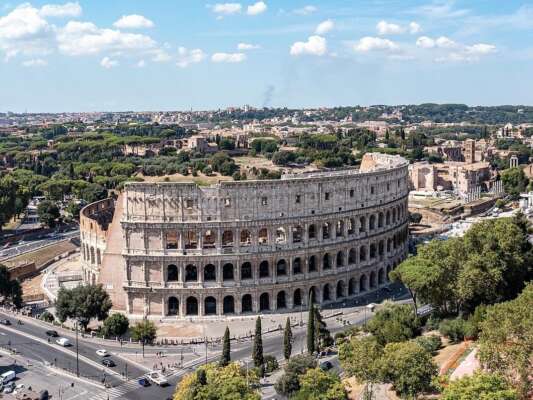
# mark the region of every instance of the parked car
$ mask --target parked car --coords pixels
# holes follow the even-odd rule
[[[144,378],[142,378],[138,380],[139,385],[144,386],[142,387],[146,387],[151,386],[151,385],[148,379]]]
[[[321,370],[326,371],[327,371],[333,368],[333,366],[331,362],[327,361],[323,362],[319,366]]]
[[[46,335],[52,337],[57,337],[59,336],[57,332],[58,331],[52,330],[48,330],[47,332],[46,330]]]
[[[106,358],[102,360],[102,364],[107,367],[115,367],[116,365],[114,361],[113,360],[109,358]]]
[[[96,351],[96,354],[102,357],[105,357],[109,355],[108,351],[104,349],[100,349]]]
[[[56,340],[56,342],[57,344],[63,347],[67,347],[70,346],[70,342],[69,339],[65,338],[60,338]]]
[[[169,384],[167,379],[161,373],[156,371],[152,371],[147,374],[146,377],[150,382],[159,386],[166,386]]]
[[[8,326],[12,324],[11,323],[8,319],[1,319],[0,322],[0,324]]]
[[[15,390],[16,386],[14,382],[10,382],[4,385],[3,384],[3,388],[2,393],[7,394],[11,393]]]
[[[12,381],[16,378],[16,373],[14,370],[10,370],[0,375],[0,383],[4,384],[4,385]]]

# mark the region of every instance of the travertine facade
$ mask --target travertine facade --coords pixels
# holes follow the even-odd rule
[[[91,264],[93,235],[82,230],[83,256],[88,281],[95,275],[111,294],[115,308],[135,317],[163,318],[253,313],[291,309],[306,305],[310,294],[320,303],[326,303],[374,289],[386,283],[387,273],[406,256],[408,215],[407,209],[408,181],[407,161],[397,156],[366,154],[359,170],[341,170],[332,172],[288,175],[279,180],[224,182],[208,187],[200,187],[192,183],[130,183],[115,204],[113,221],[105,233],[106,250],[100,263]]]

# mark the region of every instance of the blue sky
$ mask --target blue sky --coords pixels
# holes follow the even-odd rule
[[[35,1],[24,3],[0,0],[0,111],[89,111],[214,109],[238,105],[303,107],[434,102],[458,102],[474,105],[533,104],[533,3],[513,0],[425,0],[311,1],[267,0],[262,1],[138,0],[97,0],[72,2]]]

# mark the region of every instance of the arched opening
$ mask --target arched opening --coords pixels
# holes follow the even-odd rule
[[[179,300],[175,297],[169,297],[168,300],[168,308],[167,315],[170,316],[174,316],[179,314]]]
[[[285,228],[281,227],[280,227],[276,229],[276,236],[275,240],[277,244],[281,244],[286,243],[287,240]]]
[[[308,228],[308,238],[311,239],[316,239],[316,226],[314,224],[310,224]]]
[[[194,297],[188,297],[186,301],[186,315],[198,315],[198,300]]]
[[[395,223],[397,218],[396,209],[397,208],[393,208],[392,215],[392,219],[393,223]]]
[[[233,231],[229,230],[227,230],[223,232],[222,239],[222,246],[225,247],[230,247],[234,245]]]
[[[338,268],[342,268],[344,265],[344,253],[343,251],[339,251],[337,254],[336,259],[336,265]]]
[[[325,253],[323,257],[323,270],[327,270],[331,268],[331,264],[329,254],[327,253]]]
[[[370,259],[372,259],[376,257],[376,246],[375,244],[371,244],[370,247]]]
[[[322,299],[325,303],[325,301],[329,301],[331,299],[330,288],[329,284],[325,284],[323,288],[323,294]]]
[[[293,264],[292,262],[293,268],[293,275],[299,274],[303,273],[302,272],[301,258],[297,257],[293,259]]]
[[[377,286],[376,279],[376,274],[373,270],[370,274],[370,288],[375,288]]]
[[[317,297],[317,290],[315,286],[312,286],[309,290],[309,299],[316,303]]]
[[[268,261],[264,260],[266,261],[262,261],[259,266],[259,276],[260,278],[269,277],[270,273],[269,272],[269,265]]]
[[[384,241],[380,241],[378,244],[378,254],[379,256],[383,256],[384,254]]]
[[[360,292],[365,292],[367,289],[367,279],[366,275],[362,275],[360,278],[359,286],[360,290]]]
[[[381,211],[378,215],[378,228],[382,228],[384,223],[384,216],[382,212]]]
[[[359,256],[360,262],[366,261],[366,253],[367,253],[365,245],[360,247]]]
[[[322,238],[325,239],[329,239],[330,237],[330,223],[327,222],[323,224],[322,229]]]
[[[301,289],[296,289],[293,294],[293,307],[299,306],[303,305],[302,300],[302,296]]]
[[[242,230],[240,234],[240,245],[243,246],[247,246],[251,245],[251,235],[250,231],[246,230]]]
[[[383,285],[381,284],[385,283],[385,273],[383,269],[384,268],[380,268],[378,272],[378,285]]]
[[[392,269],[392,267],[389,263],[389,265],[387,265],[386,274],[386,278],[385,276],[386,281],[389,281],[390,280],[389,275]]]
[[[234,268],[233,264],[229,263],[225,263],[223,267],[223,280],[226,281],[234,280]]]
[[[210,296],[205,298],[204,303],[204,311],[205,315],[216,315],[217,313],[216,300],[214,297]]]
[[[251,294],[244,294],[241,301],[242,305],[242,313],[248,312],[252,312],[253,310],[253,305],[252,298]]]
[[[387,239],[387,252],[391,252],[392,248],[392,239],[388,238],[390,239]]]
[[[311,272],[315,272],[317,269],[316,262],[316,258],[313,254],[313,256],[310,256],[308,260],[308,271]]]
[[[244,262],[241,266],[241,279],[244,280],[251,279],[253,278],[252,271],[252,266],[250,262]]]
[[[338,282],[336,288],[336,297],[337,299],[345,297],[345,286],[343,281],[342,280]]]
[[[376,223],[376,219],[375,215],[372,214],[369,219],[369,230],[374,230],[375,228]]]
[[[165,234],[166,249],[177,249],[178,247],[178,236],[176,231],[170,231]]]
[[[348,286],[348,295],[350,296],[355,294],[356,292],[356,280],[355,278],[351,278],[349,281]]]
[[[338,220],[336,224],[336,237],[344,237],[344,221],[340,220]]]
[[[285,309],[286,307],[286,296],[285,291],[281,291],[279,292],[278,292],[276,300],[277,300],[277,309]]]
[[[359,232],[362,233],[366,231],[366,218],[363,216],[361,216],[359,221],[360,223],[359,228]]]
[[[216,232],[215,232],[211,230],[207,230],[204,235],[203,246],[205,248],[215,248],[216,244]]]
[[[234,297],[232,296],[225,296],[223,300],[223,314],[231,314],[235,313]]]
[[[259,230],[258,235],[258,241],[259,245],[264,245],[268,244],[268,232],[266,228],[263,228]]]
[[[178,277],[179,275],[177,266],[173,264],[169,264],[167,268],[167,281],[169,282],[178,281]]]
[[[351,265],[355,264],[356,262],[356,250],[353,248],[349,250],[348,260],[348,264]]]
[[[209,264],[204,267],[204,281],[215,281],[216,279],[216,268],[213,264]]]
[[[282,259],[278,261],[276,265],[276,275],[279,276],[286,276],[287,274],[287,265],[285,260],[283,259]]]
[[[100,265],[101,263],[101,253],[100,249],[97,249],[96,256],[97,256],[96,259],[97,265]]]
[[[347,232],[349,235],[353,235],[355,232],[355,220],[354,218],[350,218],[348,221],[348,228]]]
[[[260,311],[265,311],[270,309],[269,296],[269,294],[268,293],[264,293],[260,295],[259,304],[260,302]]]
[[[195,231],[187,231],[183,237],[184,241],[184,245],[185,249],[194,249],[198,248],[198,240],[197,235]]]
[[[387,226],[390,225],[391,221],[391,215],[390,210],[387,210],[386,215],[386,224]]]
[[[186,277],[185,281],[188,282],[198,281],[198,276],[197,267],[193,265],[190,264],[186,266],[185,273]]]
[[[293,227],[292,228],[292,239],[293,243],[299,243],[302,241],[303,231],[302,227],[300,226],[295,226]]]

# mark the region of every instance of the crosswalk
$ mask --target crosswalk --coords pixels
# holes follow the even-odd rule
[[[89,398],[88,400],[111,400],[120,398],[126,394],[132,391],[139,389],[140,387],[136,379],[124,383],[116,387],[108,389],[105,391],[100,391],[96,394]]]

